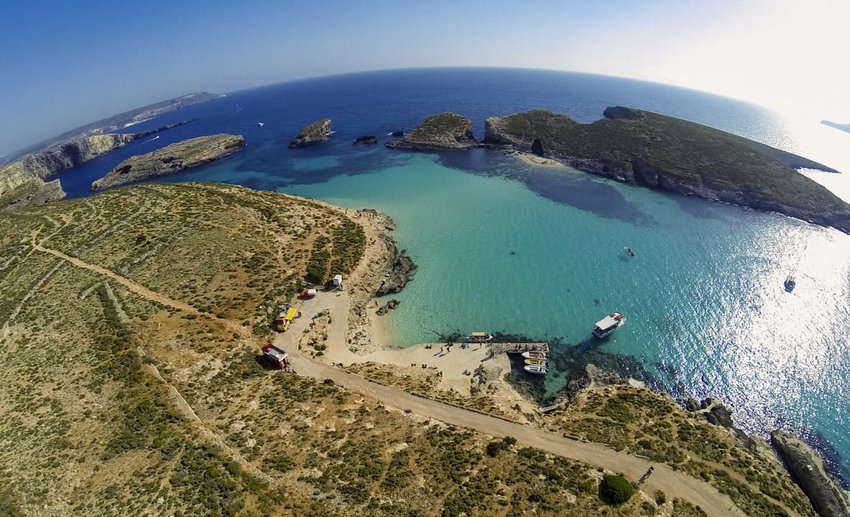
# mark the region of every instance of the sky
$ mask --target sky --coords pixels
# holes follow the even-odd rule
[[[224,93],[255,86],[315,76],[377,69],[443,66],[486,66],[540,68],[605,74],[684,86],[754,102],[788,115],[850,123],[850,0],[619,0],[571,1],[433,0],[317,1],[147,0],[143,2],[75,0],[3,0],[0,4],[0,156],[72,128],[126,110],[193,91]]]

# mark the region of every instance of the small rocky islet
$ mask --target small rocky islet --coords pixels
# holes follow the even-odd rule
[[[218,134],[185,140],[145,154],[131,157],[122,162],[106,175],[92,183],[92,190],[99,190],[118,186],[155,177],[176,173],[203,165],[227,156],[243,149],[245,145],[245,140],[241,135]]]
[[[330,118],[322,118],[311,123],[303,128],[299,133],[288,145],[288,149],[293,149],[321,144],[327,141],[332,133]]]

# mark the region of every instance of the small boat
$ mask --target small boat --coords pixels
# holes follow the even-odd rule
[[[796,285],[796,282],[793,276],[790,275],[785,279],[784,284],[785,291],[791,293],[794,289]]]
[[[257,126],[259,127],[263,127],[264,126],[264,122],[257,122]]]
[[[602,339],[608,336],[625,323],[625,319],[621,313],[613,312],[596,323],[592,331],[593,335],[598,338]]]
[[[634,251],[631,247],[628,246],[624,248],[626,252],[629,256],[633,257],[635,256],[635,252]]]
[[[535,364],[546,365],[546,359],[544,358],[528,358],[524,360],[525,364],[532,365],[530,364]]]
[[[539,375],[543,375],[547,373],[547,369],[545,365],[533,364],[529,364],[524,366],[524,371],[533,374]]]
[[[532,359],[544,359],[548,356],[545,352],[535,351],[526,351],[521,354],[523,358]]]
[[[489,342],[493,340],[493,336],[491,334],[484,332],[472,332],[466,339],[467,342],[471,342],[480,343]]]

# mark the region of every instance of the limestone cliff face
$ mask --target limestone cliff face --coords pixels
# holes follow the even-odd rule
[[[67,169],[73,168],[113,150],[124,146],[137,138],[132,134],[103,134],[84,137],[53,147],[42,152],[30,155],[20,160],[26,169],[42,179]]]
[[[0,197],[8,196],[27,185],[39,191],[44,184],[44,179],[79,165],[113,150],[119,148],[136,139],[136,134],[103,134],[83,137],[54,146],[43,151],[29,155],[0,169]],[[47,191],[52,193],[50,197],[54,197],[62,190],[57,183],[49,187]]]
[[[771,442],[774,446],[795,480],[810,499],[816,511],[823,516],[843,516],[850,515],[850,502],[845,494],[828,475],[819,454],[801,440],[790,434],[780,431],[774,431],[771,435]]]
[[[105,176],[92,184],[92,190],[98,190],[126,184],[150,178],[179,172],[206,164],[236,152],[244,148],[246,142],[241,135],[218,134],[195,138],[176,143],[146,154],[132,157],[122,162]]]
[[[538,110],[487,119],[484,143],[552,157],[582,171],[641,186],[781,213],[817,224],[833,227],[850,234],[850,206],[822,186],[797,172],[796,168],[810,168],[836,172],[828,167],[802,157],[705,126],[658,114],[618,106],[605,109],[606,119],[589,124],[579,124],[565,115]]]
[[[315,145],[322,143],[328,140],[331,134],[331,119],[325,118],[316,121],[303,128],[299,134],[287,145],[291,149]]]
[[[400,140],[388,142],[385,147],[401,149],[431,151],[438,150],[465,150],[477,145],[472,133],[472,123],[468,118],[455,113],[446,112],[430,116],[409,134]]]

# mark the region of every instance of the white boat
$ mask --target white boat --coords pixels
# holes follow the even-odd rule
[[[625,323],[625,319],[621,313],[613,312],[601,320],[596,323],[592,331],[593,335],[601,339],[608,336]]]
[[[493,336],[485,332],[473,332],[467,336],[466,341],[469,342],[473,342],[480,343],[489,342],[493,340]]]
[[[544,358],[528,358],[524,360],[525,364],[535,364],[546,365],[546,359]]]
[[[264,122],[257,122],[257,126],[259,127],[263,127],[264,126]]]
[[[535,351],[526,351],[521,354],[523,358],[530,359],[546,359],[547,356],[545,352]]]
[[[532,374],[543,375],[547,373],[547,369],[545,365],[535,364],[529,364],[524,366],[524,371]]]

